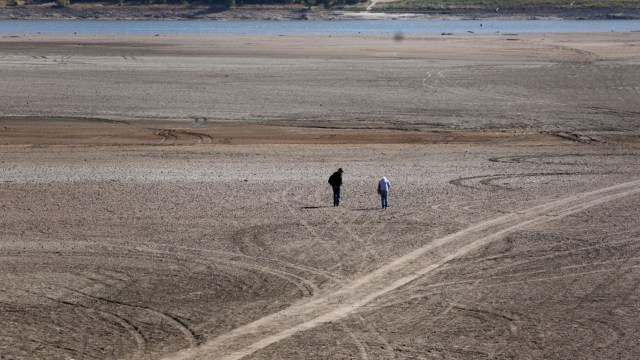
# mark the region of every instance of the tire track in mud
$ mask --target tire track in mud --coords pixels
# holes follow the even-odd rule
[[[395,359],[395,355],[393,351],[393,347],[381,333],[368,321],[360,315],[356,315],[357,319],[367,328],[367,335],[369,335],[366,339],[366,344],[375,344],[380,349],[382,349],[382,355],[379,350],[375,355],[374,359],[388,358],[389,359]],[[371,350],[368,351],[371,352]]]
[[[304,277],[287,271],[276,269],[254,262],[243,260],[238,260],[238,258],[243,258],[252,259],[252,257],[241,254],[233,253],[226,253],[229,259],[211,258],[191,255],[179,254],[174,250],[179,247],[168,245],[163,245],[173,248],[173,251],[168,251],[156,249],[138,247],[134,247],[134,251],[142,251],[139,253],[126,255],[122,254],[115,255],[114,257],[139,261],[144,260],[154,262],[171,262],[172,265],[179,266],[186,273],[190,272],[193,268],[194,264],[207,266],[214,265],[223,265],[232,269],[236,269],[241,268],[247,270],[251,270],[274,276],[292,284],[299,289],[303,297],[313,296],[319,289],[317,285],[310,280]],[[298,266],[293,264],[289,264],[289,268],[297,268],[309,273],[337,282],[342,282],[337,277],[325,272],[308,267]],[[94,252],[84,253],[76,253],[69,254],[57,254],[58,257],[75,258],[86,258],[90,259],[98,255]],[[41,258],[42,254],[32,252],[28,254],[12,255],[24,258],[28,257]],[[131,246],[120,246],[111,244],[110,246],[116,247],[120,247],[132,250]],[[99,242],[94,245],[104,245]],[[102,251],[101,256],[107,254]],[[197,249],[201,252],[207,250]],[[212,253],[223,254],[222,252],[217,252]],[[156,255],[163,255],[161,258]],[[88,294],[82,294],[88,296]]]
[[[592,191],[582,193],[482,222],[450,235],[435,240],[394,260],[378,269],[355,280],[338,290],[299,303],[281,311],[240,327],[207,342],[198,348],[184,350],[166,357],[168,359],[201,359],[214,357],[218,359],[240,359],[268,346],[299,333],[329,322],[338,321],[360,311],[363,307],[376,299],[436,270],[449,261],[476,250],[492,242],[513,231],[532,226],[539,225],[621,198],[640,192],[640,179]]]
[[[308,282],[309,280],[302,276],[299,276],[288,271],[278,269],[274,269],[265,265],[261,265],[258,263],[272,263],[287,269],[293,269],[306,274],[310,274],[321,278],[329,280],[337,284],[343,283],[344,279],[342,276],[319,269],[303,265],[287,262],[281,260],[252,256],[240,253],[229,252],[188,247],[164,244],[157,244],[157,246],[164,246],[176,249],[187,250],[197,252],[205,252],[213,254],[217,256],[224,256],[228,258],[228,261],[255,267],[258,269],[267,269],[280,272],[287,275],[292,278],[298,278],[303,279]],[[317,289],[316,285],[312,286]]]
[[[174,144],[178,137],[173,131],[166,129],[159,129],[157,130],[156,131],[156,135],[160,137],[161,137],[160,144],[165,145],[165,144],[169,145]]]
[[[523,97],[503,95],[471,90],[466,89],[461,86],[456,88],[454,84],[448,83],[444,73],[439,71],[434,75],[431,71],[427,71],[424,78],[422,80],[422,88],[429,88],[435,90],[442,90],[450,93],[467,97],[468,96],[473,96],[481,98],[502,100],[541,105],[565,106],[569,105],[567,104],[549,100],[537,100]]]
[[[136,349],[132,355],[131,353],[131,358],[143,358],[144,354],[146,353],[148,344],[142,332],[139,327],[129,320],[117,314],[95,309],[87,308],[87,312],[90,317],[92,313],[97,313],[107,317],[112,317],[116,323],[126,330],[133,337],[136,344]],[[101,321],[99,318],[95,317],[96,321]]]
[[[394,358],[392,347],[373,326],[373,325],[361,316],[357,316],[357,319],[361,325],[366,327],[369,330],[361,331],[356,329],[346,321],[339,321],[340,326],[347,334],[358,349],[360,359],[364,360],[375,359]],[[353,228],[348,226],[334,213],[330,212],[330,216],[335,223],[341,228],[358,244],[360,244],[375,262],[372,266],[379,263],[380,259],[375,253],[371,252],[370,248],[366,246],[368,241],[386,224],[382,221],[371,234],[365,239],[360,238],[353,230]],[[321,195],[322,189],[316,188],[313,198],[316,203],[322,203],[323,200]],[[366,221],[361,225],[363,227],[374,219],[368,217]],[[372,350],[371,344],[378,344],[378,348]],[[379,348],[383,349],[384,355],[379,354]],[[344,210],[340,214],[345,215]]]
[[[599,60],[599,56],[595,53],[589,51],[583,50],[577,48],[564,45],[547,45],[548,48],[555,50],[557,54],[561,56],[564,63],[568,63],[577,66],[582,66],[592,64]]]
[[[567,132],[561,131],[563,132],[550,132],[549,134],[560,138],[566,140],[573,141],[573,142],[589,144],[594,143],[607,143],[599,137],[595,136],[586,135],[574,132]]]
[[[611,128],[620,131],[635,129],[634,120],[638,118],[640,111],[637,105],[638,92],[637,81],[637,71],[636,67],[630,67],[618,64],[597,63],[597,55],[579,50],[575,50],[579,57],[584,55],[585,61],[578,60],[565,62],[561,62],[557,67],[560,72],[558,76],[570,74],[566,79],[560,80],[576,91],[574,101],[570,102],[575,106],[575,110],[592,119],[596,118],[605,123],[609,123],[608,119],[613,118],[617,120],[619,125]],[[599,137],[589,140],[589,136],[579,134],[569,134],[569,140],[577,141],[570,138],[577,135],[581,138],[580,142],[599,142]],[[611,101],[604,101],[604,96],[619,99],[615,106]],[[550,86],[549,90],[554,91]]]
[[[557,154],[520,155],[493,157],[487,159],[491,162],[506,163],[526,163],[552,165],[585,165],[572,161],[563,161],[562,158],[569,158],[573,157],[578,158],[591,158],[595,157],[599,158],[601,157],[605,158],[610,157],[635,157],[640,159],[640,154],[628,152],[626,153],[601,153],[597,154],[583,153]],[[553,159],[560,159],[560,161],[553,161]]]
[[[449,303],[446,309],[428,321],[426,325],[431,325],[442,319],[449,313],[457,306],[459,305],[459,301],[454,301]],[[471,283],[467,286],[466,286],[462,292],[462,294],[467,294],[476,289],[480,281],[476,279],[476,281]],[[457,300],[461,300],[462,296],[463,295],[459,295]],[[389,307],[388,303],[384,303],[384,307]],[[397,302],[393,305],[401,303],[402,302]],[[406,301],[406,298],[401,301]]]
[[[640,111],[635,111],[623,110],[608,108],[593,106],[588,106],[587,109],[603,114],[619,116],[619,117],[637,119],[640,115]]]
[[[391,307],[403,304],[409,301],[425,298],[429,296],[450,292],[455,292],[462,291],[466,293],[470,284],[479,289],[523,284],[559,280],[573,277],[577,277],[608,273],[623,270],[629,270],[640,269],[640,264],[634,265],[622,266],[618,263],[640,260],[640,257],[634,257],[625,259],[602,262],[596,262],[573,265],[547,270],[539,270],[527,272],[523,272],[510,275],[504,275],[492,276],[476,279],[438,283],[426,286],[422,289],[432,289],[444,288],[444,290],[438,290],[411,295],[398,300],[387,301],[382,303],[376,304],[377,307]],[[544,274],[552,272],[559,272],[581,268],[588,268],[596,266],[605,266],[607,265],[615,265],[617,266],[601,269],[573,272],[565,274],[558,274],[529,278],[532,276]],[[523,280],[509,280],[505,278],[513,277],[524,277],[528,277]],[[453,288],[456,285],[465,285]],[[507,281],[498,281],[502,279]]]
[[[471,314],[479,315],[478,317],[485,322],[491,322],[492,319],[501,322],[508,324],[509,332],[514,335],[518,333],[518,329],[516,323],[519,320],[517,316],[513,315],[514,314],[507,315],[494,311],[486,310],[478,308],[467,307],[460,304],[452,304],[451,309],[452,310],[464,312]]]
[[[200,337],[187,325],[182,321],[176,317],[149,307],[125,303],[117,300],[108,299],[104,297],[91,295],[71,288],[65,287],[65,289],[75,294],[97,301],[107,303],[112,305],[138,309],[158,317],[166,321],[171,324],[183,334],[185,340],[193,347],[199,345],[200,341]]]
[[[589,156],[586,154],[580,154],[576,153],[574,154],[552,154],[530,155],[518,155],[508,156],[492,157],[488,159],[490,162],[507,163],[517,163],[515,164],[524,163],[540,164],[561,165],[579,165],[574,162],[556,162],[545,159],[561,158],[577,156]]]
[[[206,117],[194,117],[192,122],[187,125],[186,127],[189,128],[195,128],[200,127],[208,121],[208,118]]]
[[[542,260],[557,258],[564,255],[580,253],[586,251],[619,245],[628,245],[626,244],[634,245],[635,239],[631,240],[624,240],[600,244],[562,251],[555,251],[552,253],[533,257],[518,261],[516,261],[503,265],[491,267],[491,268],[484,271],[493,271],[512,268],[518,266]],[[493,261],[508,257],[513,258],[519,255],[518,253],[508,253],[495,256],[492,256],[473,260],[473,263],[478,264],[485,261]],[[620,233],[613,233],[615,234],[608,233],[607,236],[616,235],[619,237]],[[466,264],[460,266],[467,266]],[[627,232],[631,234],[631,231]]]
[[[196,144],[209,143],[209,144],[213,143],[213,139],[211,135],[200,133],[183,130],[173,130],[174,133],[180,135],[185,135],[190,136],[196,139]]]
[[[368,354],[367,347],[362,339],[357,335],[355,330],[349,326],[346,322],[340,322],[339,324],[343,332],[347,333],[350,338],[352,343],[357,347],[359,354],[359,358],[363,360],[369,360],[369,356]]]
[[[259,264],[267,262],[276,264],[285,269],[294,269],[305,274],[309,274],[336,282],[341,282],[337,276],[323,271],[312,268],[271,259],[265,259],[261,261],[256,258],[242,254],[225,252],[209,251],[217,256],[213,258],[197,255],[202,249],[182,247],[166,244],[147,244],[143,246],[129,246],[110,244],[105,248],[103,243],[92,243],[102,247],[99,252],[100,256],[107,256],[115,258],[130,259],[137,262],[144,261],[159,261],[164,263],[169,262],[180,267],[183,273],[189,273],[194,267],[215,265],[227,267],[231,269],[243,269],[259,272],[285,280],[298,288],[302,297],[309,297],[315,295],[319,290],[318,286],[313,281],[289,271],[275,269],[271,266]],[[90,311],[96,311],[117,318],[122,328],[130,332],[132,337],[138,344],[136,351],[131,355],[135,358],[143,358],[146,354],[148,345],[141,327],[135,325],[140,314],[146,313],[167,323],[179,331],[191,347],[196,346],[201,343],[202,337],[186,323],[180,319],[165,312],[159,311],[149,307],[132,304],[92,294],[96,287],[91,285],[80,290],[64,286],[55,288],[65,293],[70,293],[97,302],[93,305],[71,300],[68,295],[60,300],[52,298],[48,299],[67,305],[72,305]],[[61,253],[55,255],[82,262],[88,262],[98,254],[94,251],[89,252]],[[43,253],[32,252],[9,255],[24,258],[31,257],[35,259],[41,258]],[[105,250],[111,247],[122,248],[132,251],[131,253],[109,255],[114,250]],[[113,289],[113,284],[105,283],[101,288]],[[113,307],[112,311],[105,311],[104,306]],[[165,247],[170,250],[162,250],[157,247]],[[99,284],[103,284],[103,279],[98,279]],[[44,296],[32,292],[31,295]],[[86,275],[77,275],[86,278]],[[116,280],[121,280],[119,275]],[[132,331],[138,332],[137,336]]]
[[[393,347],[391,345],[370,322],[360,315],[356,315],[354,320],[358,323],[353,325],[349,322],[344,320],[338,322],[343,331],[347,334],[358,349],[360,359],[364,360],[375,359],[394,359]]]
[[[588,292],[579,299],[591,300],[589,301],[577,301],[576,305],[569,309],[571,312],[584,314],[578,323],[584,329],[588,329],[594,333],[593,339],[598,339],[596,347],[600,349],[606,349],[611,347],[620,342],[626,333],[619,328],[619,326],[608,317],[594,310],[594,301],[597,302],[602,299],[607,299],[611,289],[619,290],[624,289],[623,279],[625,274],[640,268],[640,264],[628,266],[631,261],[636,261],[640,260],[640,256],[637,257],[627,258],[622,261],[603,277],[601,281]],[[600,334],[594,330],[598,324],[608,329],[608,336]],[[632,291],[625,294],[627,297],[634,293]],[[615,301],[619,303],[617,298]]]
[[[620,274],[622,271],[626,271],[629,269],[617,267],[612,272],[607,273],[599,283],[576,301],[576,305],[566,311],[570,312],[575,314],[581,310],[585,316],[580,318],[577,324],[582,325],[582,329],[587,329],[594,334],[590,337],[594,342],[598,344],[597,348],[609,348],[619,341],[625,334],[616,326],[604,320],[598,318],[598,314],[592,312],[592,301],[607,297],[608,290],[613,287],[617,287],[621,279]],[[609,336],[601,335],[600,332],[595,330],[595,324],[600,324],[609,330]],[[585,303],[581,300],[590,300]],[[585,310],[588,314],[584,314]]]
[[[581,333],[575,340],[588,339],[589,344],[593,343],[597,349],[609,349],[621,343],[631,341],[630,335],[621,329],[616,322],[602,315],[597,307],[601,298],[591,298],[587,294],[585,303],[577,302],[579,304],[586,304],[587,308],[578,312],[569,308],[564,311],[576,314],[570,319],[580,319],[576,322],[558,322],[555,318],[551,319],[542,314],[534,313],[526,315],[509,311],[486,311],[476,305],[470,306],[463,306],[453,303],[452,307],[463,307],[472,312],[452,315],[460,321],[461,317],[468,316],[474,317],[474,312],[484,312],[488,316],[484,319],[480,318],[483,323],[495,322],[491,329],[499,329],[502,322],[505,326],[502,335],[498,334],[494,335],[491,339],[503,339],[509,343],[509,338],[516,337],[523,341],[530,338],[519,335],[522,328],[527,328],[529,333],[537,331],[541,334],[551,332],[556,334]],[[457,287],[453,284],[438,284],[440,290],[422,293],[415,296],[415,290],[406,297],[401,294],[395,294],[392,299],[381,304],[376,308],[375,304],[371,305],[376,313],[383,313],[387,311],[397,311],[398,307],[405,308],[407,304],[424,301],[435,297],[459,294],[458,298],[467,299],[469,292],[469,286],[476,286],[485,292],[491,292],[490,288],[503,287],[510,289],[517,285],[537,283],[545,284],[574,278],[569,283],[582,282],[584,277],[605,274],[615,277],[620,270],[631,273],[640,269],[640,264],[634,265],[625,265],[615,264],[613,260],[609,265],[616,265],[612,268],[584,271],[576,273],[537,277],[537,272],[516,274],[527,278],[522,280],[498,282],[491,282],[501,277],[479,279],[467,281],[465,286]],[[544,272],[566,271],[578,266],[589,269],[593,266],[599,266],[603,264],[594,263],[568,266],[561,269],[552,269]],[[527,341],[529,347],[541,351],[547,347],[535,341]],[[555,301],[549,299],[554,292],[544,292],[547,296],[543,299],[538,299],[538,304],[549,304]],[[614,304],[609,304],[615,308],[615,304],[623,304],[627,306],[634,303],[623,299],[613,298]],[[627,297],[632,296],[637,289],[638,282],[623,294]],[[637,261],[640,257],[625,259],[632,264]],[[486,344],[488,351],[493,354],[491,344]],[[437,320],[447,314],[443,313],[433,320]],[[589,311],[589,305],[597,306]],[[584,342],[577,346],[588,345]],[[535,278],[528,278],[531,274]],[[589,332],[588,336],[582,334]],[[606,288],[616,287],[612,285]]]
[[[108,143],[109,141],[110,140],[115,138],[112,136],[98,136],[93,138],[83,139],[79,140],[79,143],[88,143],[92,144],[99,143]]]
[[[121,327],[131,335],[136,345],[136,349],[132,355],[135,358],[143,358],[148,346],[146,338],[138,326],[133,322],[127,318],[116,313],[103,310],[99,310],[91,307],[70,301],[52,297],[47,295],[24,289],[14,289],[37,297],[42,298],[61,305],[70,307],[81,311],[95,319],[95,317],[90,315],[92,313],[96,313],[108,318],[113,319],[114,323]],[[98,359],[99,357],[84,353],[81,355],[84,355]],[[75,352],[79,352],[75,349],[68,348],[62,348]],[[96,320],[103,322],[97,319]]]
[[[231,268],[241,268],[249,270],[253,270],[280,278],[292,284],[298,288],[303,298],[304,297],[314,296],[320,289],[312,282],[305,278],[291,273],[271,268],[254,263],[231,260],[195,258],[190,258],[192,262],[204,265],[219,264],[224,264]],[[171,252],[161,251],[153,251],[167,255],[171,255]]]
[[[449,181],[450,184],[460,187],[481,190],[521,190],[521,188],[516,188],[500,185],[493,184],[493,181],[500,180],[506,180],[514,178],[534,177],[557,176],[594,175],[589,173],[553,172],[555,173],[534,173],[512,174],[503,174],[485,175],[459,178]],[[483,186],[479,186],[473,183],[470,185],[466,183],[470,181],[476,181]]]
[[[213,259],[200,256],[190,256],[180,255],[181,259],[176,257],[175,251],[167,251],[155,249],[145,249],[145,252],[154,255],[160,254],[166,256],[173,256],[177,262],[184,262],[192,266],[195,264],[207,266],[214,265],[224,265],[230,268],[235,269],[239,268],[256,271],[261,273],[268,274],[286,281],[297,287],[303,297],[313,296],[319,289],[313,282],[305,278],[292,273],[272,268],[253,262],[243,261],[235,259]],[[241,257],[235,255],[232,257]],[[164,256],[162,259],[166,259]]]
[[[112,243],[105,247],[104,243],[94,242],[83,243],[100,247],[100,256],[108,255],[114,258],[120,258],[129,260],[159,262],[169,262],[173,265],[181,268],[183,272],[187,273],[193,270],[194,264],[207,266],[214,265],[221,265],[234,269],[240,268],[268,274],[282,279],[299,288],[303,296],[311,296],[317,292],[319,287],[307,276],[311,275],[324,280],[328,280],[336,284],[340,284],[345,280],[342,276],[308,266],[296,264],[274,259],[256,257],[239,253],[212,250],[167,244],[161,244],[147,243],[142,246],[121,245]],[[97,256],[97,252],[89,251],[90,252],[58,253],[57,257],[76,258],[91,258]],[[28,257],[41,258],[50,252],[20,252],[22,253],[3,256],[26,258]],[[121,248],[131,252],[127,254],[118,253],[108,249],[108,247]],[[202,252],[213,254],[216,258],[201,256]],[[77,274],[100,283],[93,277]],[[275,268],[271,265],[267,265],[263,263],[276,264],[279,268]],[[113,288],[113,284],[107,283],[107,287]],[[117,277],[117,281],[126,281]],[[297,274],[292,271],[301,273]]]
[[[362,238],[355,232],[353,227],[346,224],[341,218],[345,218],[344,208],[337,207],[343,216],[339,216],[333,212],[329,212],[329,215],[332,219],[355,243],[360,245],[360,249],[352,249],[360,253],[367,253],[366,260],[371,263],[371,267],[380,263],[380,256],[371,250],[371,246],[367,246],[371,238],[381,229],[385,226],[386,222],[381,222],[372,229],[372,233],[366,238]],[[321,202],[320,188],[315,191],[316,201]],[[368,216],[361,226],[365,226],[375,218]]]
[[[71,57],[73,56],[60,56],[62,57],[53,58],[53,61],[54,63],[67,64],[69,63],[69,59],[73,58]]]
[[[291,205],[287,196],[288,190],[284,190],[279,197],[279,202],[283,203],[289,212],[294,218],[298,222],[314,237],[317,242],[321,244],[330,252],[334,255],[336,259],[341,259],[341,254],[336,251],[333,247],[329,245],[325,239],[321,236],[318,233],[302,216],[298,215],[294,209]]]
[[[155,134],[161,138],[159,142],[162,145],[173,145],[184,142],[183,137],[186,136],[194,141],[196,145],[203,144],[209,144],[213,143],[213,137],[207,134],[175,129],[156,129]]]

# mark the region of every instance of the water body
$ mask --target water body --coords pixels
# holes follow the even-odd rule
[[[550,32],[573,33],[608,32],[625,32],[640,31],[640,20],[441,20],[407,19],[405,20],[323,20],[301,21],[216,21],[194,20],[0,20],[0,34],[147,34],[271,34],[278,35],[301,34],[392,34],[400,32],[407,34],[476,33],[533,33]]]

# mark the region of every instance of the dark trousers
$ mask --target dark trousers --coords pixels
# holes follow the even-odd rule
[[[340,201],[340,186],[332,186],[333,192],[333,196],[334,206],[338,206]]]
[[[380,191],[381,201],[382,208],[387,208],[388,206],[388,192],[386,191]]]

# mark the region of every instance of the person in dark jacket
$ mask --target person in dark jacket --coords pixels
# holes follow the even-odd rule
[[[340,167],[338,170],[331,175],[328,181],[330,185],[331,185],[333,190],[333,194],[334,206],[339,206],[340,198],[340,188],[342,184],[342,175],[343,171]]]

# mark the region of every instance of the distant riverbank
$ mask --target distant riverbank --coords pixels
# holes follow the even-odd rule
[[[241,7],[226,9],[212,8],[207,6],[187,5],[156,5],[134,6],[129,5],[77,4],[64,7],[55,6],[55,3],[15,7],[9,6],[0,8],[0,19],[115,19],[144,20],[151,19],[200,20],[327,20],[350,19],[402,19],[406,18],[425,19],[582,19],[590,20],[611,19],[640,19],[640,8],[615,8],[609,7],[587,8],[555,7],[535,7],[504,9],[459,8],[407,13],[313,9],[302,7]]]
[[[198,20],[125,20],[103,19],[40,19],[0,20],[0,34],[15,35],[40,34],[107,35],[179,35],[235,34],[260,35],[366,35],[381,35],[401,39],[403,35],[430,34],[444,35],[467,34],[501,34],[550,33],[597,33],[618,32],[623,33],[640,32],[640,20],[596,20],[542,19],[533,21],[527,20],[485,19],[463,20],[425,19],[413,19],[397,20],[375,19],[366,21],[349,19],[337,20],[291,21],[247,20],[206,21]]]

